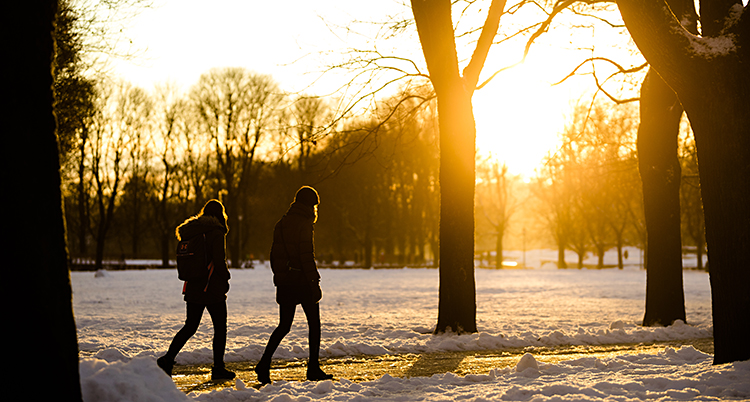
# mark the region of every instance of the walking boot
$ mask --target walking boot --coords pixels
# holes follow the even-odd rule
[[[308,381],[321,381],[333,379],[333,375],[327,374],[317,365],[313,365],[308,367],[306,376]]]
[[[258,381],[263,385],[267,384],[271,384],[270,373],[270,363],[261,360],[255,366],[254,370],[257,376]]]
[[[157,359],[157,364],[167,375],[171,377],[174,364],[175,364],[174,360],[168,359],[166,355],[161,357]]]
[[[212,368],[211,379],[212,381],[225,380],[231,380],[237,377],[235,373],[228,370],[223,366],[216,366],[216,365]]]

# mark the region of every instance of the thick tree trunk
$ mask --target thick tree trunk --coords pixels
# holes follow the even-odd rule
[[[750,253],[750,185],[750,86],[750,76],[747,71],[750,60],[750,15],[746,8],[739,19],[730,18],[742,6],[733,2],[702,2],[701,9],[711,16],[703,21],[703,34],[707,38],[688,35],[665,3],[651,0],[617,0],[626,25],[636,43],[646,58],[678,96],[691,123],[696,141],[708,249],[714,331],[715,364],[750,359],[750,344],[746,338],[750,330],[748,315],[750,308],[750,261],[747,257]],[[716,39],[732,47],[715,48]],[[735,25],[724,27],[723,22],[733,21]],[[714,18],[720,14],[725,18]]]
[[[440,261],[439,310],[436,331],[476,332],[476,311],[474,265],[473,259],[474,249],[474,178],[475,128],[470,97],[459,81],[452,89],[452,93],[438,98],[441,158],[440,163],[441,202],[440,225]]]
[[[642,85],[640,100],[640,125],[638,131],[637,145],[639,166],[643,189],[643,199],[648,246],[646,258],[647,264],[646,299],[643,325],[649,326],[660,325],[670,325],[676,320],[686,321],[682,272],[679,190],[680,186],[681,170],[678,157],[678,143],[679,125],[682,114],[682,108],[675,94],[654,71],[650,69]]]
[[[696,136],[708,250],[708,269],[710,276],[714,330],[715,364],[750,359],[750,344],[745,337],[750,331],[748,315],[750,308],[750,259],[750,184],[750,111],[750,93],[746,71],[737,71],[736,74],[745,76],[744,90],[732,91],[727,88],[719,88],[705,93],[695,101],[695,107],[689,107],[693,102],[685,102],[687,112]]]
[[[11,2],[5,12],[13,16],[15,34],[9,44],[9,79],[7,98],[14,100],[8,106],[5,131],[7,132],[5,150],[26,155],[9,156],[4,160],[12,162],[13,174],[8,175],[12,186],[8,193],[20,197],[9,199],[19,223],[10,225],[13,229],[7,255],[12,259],[8,264],[6,283],[15,287],[22,286],[20,300],[9,309],[10,316],[5,320],[13,329],[10,361],[17,376],[15,386],[19,389],[37,389],[40,381],[34,374],[42,367],[54,375],[45,376],[44,386],[60,400],[82,401],[79,376],[78,352],[69,273],[62,202],[59,154],[53,106],[51,62],[54,50],[51,34],[57,1],[39,2]]]
[[[460,76],[451,17],[451,3],[446,0],[437,1],[413,0],[412,7],[422,47],[430,74],[430,78],[437,94],[440,141],[440,247],[438,319],[435,332],[476,332],[476,311],[474,265],[473,261],[474,247],[474,215],[475,137],[476,131],[471,101],[474,87]]]

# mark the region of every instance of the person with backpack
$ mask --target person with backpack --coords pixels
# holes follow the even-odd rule
[[[181,258],[184,251],[190,249],[191,258],[203,262],[199,265],[204,269],[204,274],[193,274],[184,282],[183,289],[184,299],[186,303],[186,319],[184,325],[173,339],[166,354],[157,359],[158,366],[171,376],[176,356],[189,339],[195,334],[200,324],[204,309],[209,311],[214,329],[213,345],[213,357],[214,363],[211,373],[212,380],[232,380],[236,374],[225,368],[224,359],[227,334],[227,297],[230,275],[226,262],[225,243],[228,230],[227,217],[224,207],[219,200],[210,200],[204,206],[199,214],[189,218],[176,228],[176,235],[178,242],[178,270],[180,278],[184,278],[185,260]]]
[[[309,329],[309,357],[306,375],[307,380],[316,381],[331,379],[332,375],[326,374],[319,366],[319,356],[321,333],[320,312],[318,303],[321,299],[320,277],[315,260],[313,238],[313,226],[317,219],[317,207],[319,203],[319,196],[316,190],[308,186],[303,186],[296,192],[295,199],[283,217],[275,224],[270,259],[273,275],[273,281],[276,288],[276,300],[279,305],[280,318],[278,326],[271,335],[261,359],[254,369],[261,384],[270,384],[270,367],[273,354],[283,339],[291,329],[297,305],[301,305],[306,316]]]

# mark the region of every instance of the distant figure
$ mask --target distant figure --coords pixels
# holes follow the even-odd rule
[[[297,191],[294,201],[286,213],[275,225],[270,257],[271,266],[274,274],[273,279],[276,289],[276,300],[279,305],[280,317],[279,324],[270,337],[262,358],[254,368],[260,383],[270,384],[270,367],[273,355],[278,346],[291,329],[297,304],[301,304],[307,319],[309,330],[309,357],[306,378],[312,381],[330,380],[333,376],[323,372],[319,365],[319,355],[321,335],[320,313],[318,303],[322,297],[320,278],[314,257],[313,226],[317,219],[317,209],[319,198],[317,191],[311,187],[304,186]]]
[[[213,262],[213,272],[204,281],[185,281],[183,291],[187,315],[184,326],[175,336],[166,354],[157,360],[158,366],[171,376],[176,356],[189,339],[195,334],[200,324],[204,309],[208,310],[214,327],[213,348],[213,357],[214,363],[211,374],[212,380],[229,380],[235,378],[235,374],[225,368],[224,361],[227,333],[227,297],[230,275],[225,259],[225,239],[228,231],[227,218],[224,207],[218,200],[209,200],[199,214],[189,218],[176,228],[177,241],[190,239],[198,235],[205,234],[206,248],[209,260]]]

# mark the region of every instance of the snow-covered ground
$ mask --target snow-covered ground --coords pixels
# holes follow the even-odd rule
[[[394,378],[387,375],[372,382],[353,383],[345,379],[320,383],[282,381],[255,391],[239,381],[234,387],[209,393],[183,395],[155,364],[155,357],[162,355],[184,320],[184,304],[174,269],[71,273],[81,358],[82,384],[86,401],[137,400],[286,401],[335,400],[642,400],[710,400],[750,398],[750,361],[712,367],[712,357],[689,347],[662,350],[659,354],[640,354],[600,359],[592,357],[553,364],[538,363],[530,353],[516,367],[495,369],[487,375],[457,376],[449,373],[426,378]],[[644,308],[645,271],[633,267],[622,270],[558,270],[550,269],[476,270],[478,334],[430,336],[437,317],[438,271],[433,269],[321,270],[324,297],[320,304],[323,324],[322,357],[490,349],[517,347],[645,342],[712,337],[709,281],[706,272],[684,271],[687,324],[679,323],[667,328],[640,328]],[[257,361],[278,318],[270,269],[259,263],[256,269],[233,270],[228,300],[229,325],[226,361]],[[200,328],[176,360],[178,364],[211,363],[212,327],[207,313]],[[294,326],[276,353],[276,359],[307,358],[307,328],[300,308]],[[527,266],[537,266],[554,252],[527,252]]]

